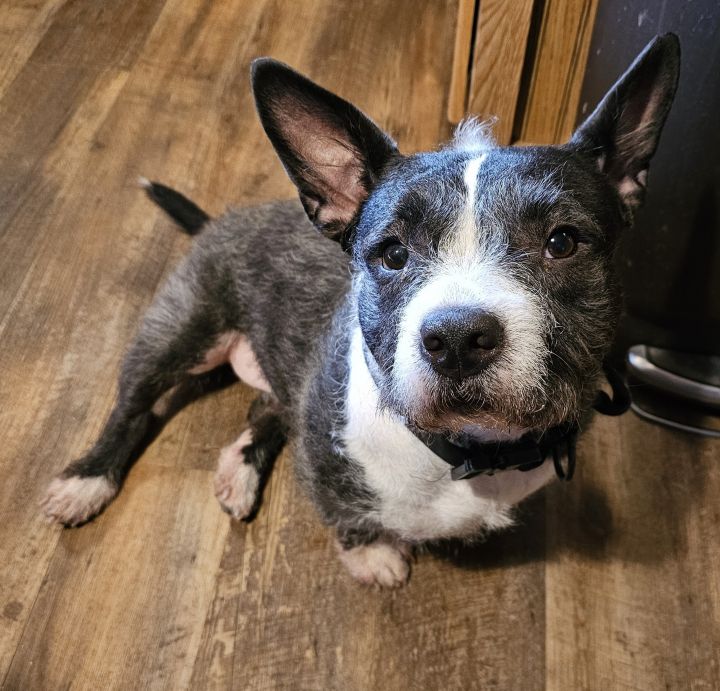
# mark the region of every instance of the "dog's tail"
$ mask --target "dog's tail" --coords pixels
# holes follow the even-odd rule
[[[180,193],[162,184],[145,179],[141,177],[138,182],[145,190],[149,198],[159,206],[190,235],[196,235],[209,220],[210,216],[193,202]]]

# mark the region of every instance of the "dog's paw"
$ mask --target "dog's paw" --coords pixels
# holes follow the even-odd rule
[[[247,428],[234,443],[224,448],[221,452],[214,482],[215,494],[224,510],[237,519],[243,519],[251,514],[256,502],[260,481],[259,474],[253,465],[245,462],[243,449],[252,444],[252,431]]]
[[[396,544],[381,540],[372,543],[347,549],[338,544],[340,559],[354,579],[366,585],[378,585],[389,588],[395,588],[403,585],[407,582],[410,572],[410,550],[406,545]]]
[[[49,485],[45,495],[40,504],[41,509],[48,522],[56,522],[69,527],[73,527],[81,524],[96,516],[117,495],[118,487],[104,476],[85,477],[77,476],[64,477],[60,476],[54,479]]]

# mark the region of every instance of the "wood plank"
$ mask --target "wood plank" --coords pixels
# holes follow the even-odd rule
[[[2,298],[13,298],[0,320],[2,382],[0,386],[0,424],[5,434],[0,464],[4,480],[0,485],[0,541],[4,557],[0,562],[0,602],[12,602],[15,615],[0,628],[0,670],[4,668],[19,635],[57,539],[57,533],[44,528],[37,511],[41,477],[68,455],[78,453],[98,430],[102,415],[111,402],[112,388],[97,389],[92,378],[93,365],[101,375],[108,362],[102,357],[117,346],[102,345],[102,329],[90,335],[80,327],[76,311],[82,290],[76,293],[75,274],[64,270],[80,257],[77,245],[54,257],[52,252],[59,251],[52,216],[43,218],[44,211],[58,211],[41,196],[47,185],[43,179],[27,197],[39,203],[17,215],[17,241],[5,243],[2,258]],[[75,123],[81,122],[90,130],[107,113],[127,74],[115,71],[90,94]],[[100,268],[88,262],[77,267],[87,291]],[[64,172],[73,175],[76,138],[68,137]],[[107,328],[112,329],[123,310],[112,314],[114,302],[107,304]],[[94,425],[87,422],[88,406],[95,405],[100,413]],[[31,268],[23,273],[14,271],[14,263]],[[85,198],[81,188],[74,193],[78,204]],[[48,234],[33,232],[36,223]],[[11,285],[16,278],[22,279],[18,286]],[[70,220],[59,213],[58,220]]]
[[[3,250],[0,260],[0,336],[2,340],[0,399],[0,423],[7,434],[0,463],[4,480],[0,489],[2,512],[0,536],[4,556],[0,564],[0,602],[9,603],[11,615],[0,627],[0,671],[7,669],[57,541],[57,533],[43,528],[36,507],[42,488],[38,479],[81,450],[98,428],[81,422],[94,395],[102,415],[110,401],[112,387],[93,389],[89,363],[102,369],[103,355],[118,347],[101,339],[109,333],[76,330],[88,305],[82,301],[92,295],[102,268],[91,260],[104,224],[82,226],[88,207],[99,202],[97,161],[91,135],[107,115],[129,74],[118,65],[140,45],[156,18],[146,2],[124,10],[120,3],[107,3],[104,9],[107,31],[121,15],[131,26],[124,31],[134,33],[120,50],[100,41],[87,45],[83,54],[88,66],[78,65],[77,51],[68,65],[63,63],[63,47],[57,37],[57,21],[70,27],[78,12],[69,3],[56,10],[52,22],[0,101],[3,126],[0,136],[0,228]],[[131,306],[123,307],[109,294],[105,327],[111,331]],[[45,40],[55,44],[54,62],[43,50]],[[116,39],[122,44],[125,33],[117,26]],[[88,240],[81,252],[83,229]]]
[[[38,3],[31,0],[24,2],[17,2],[10,0],[1,0],[0,5],[0,58],[0,98],[25,64],[37,45],[53,22],[56,14],[66,0],[47,0]]]
[[[582,443],[580,473],[570,486],[553,486],[547,495],[547,540],[549,557],[546,574],[548,687],[561,689],[604,688],[611,689],[720,688],[720,668],[717,654],[720,649],[720,558],[718,530],[720,515],[716,499],[720,491],[719,452],[716,441],[688,436],[650,425],[629,414],[620,419],[598,419]]]
[[[522,73],[533,8],[534,0],[517,0],[513,2],[502,0],[483,0],[480,5],[475,41],[467,110],[469,115],[475,115],[482,119],[497,118],[494,135],[499,144],[508,144],[511,140]]]
[[[451,123],[459,123],[467,113],[467,102],[470,72],[470,62],[475,26],[476,9],[478,4],[476,0],[459,0],[454,44],[453,61],[448,102],[448,118]]]
[[[53,689],[60,688],[97,689],[139,688],[156,689],[188,689],[196,647],[204,629],[202,612],[206,611],[229,527],[227,519],[207,498],[213,481],[210,472],[141,467],[131,477],[117,501],[108,511],[101,522],[63,533],[44,580],[23,637],[22,654],[15,657],[5,680],[6,689]]]
[[[522,112],[522,119],[517,138],[527,143],[540,144],[564,143],[571,136],[574,127],[584,72],[598,4],[598,0],[581,0],[570,2],[559,0],[547,0],[544,5],[541,27],[534,53],[531,57],[532,70],[529,82],[527,99]]]

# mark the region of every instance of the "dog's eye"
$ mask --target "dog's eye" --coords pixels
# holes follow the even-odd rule
[[[398,270],[403,268],[407,262],[409,256],[407,248],[398,242],[392,242],[383,249],[382,261],[385,268],[393,270]]]
[[[577,248],[577,232],[572,226],[560,226],[551,233],[546,244],[544,254],[545,258],[562,259],[567,258],[573,255]]]

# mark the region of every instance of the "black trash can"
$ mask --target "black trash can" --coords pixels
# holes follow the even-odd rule
[[[625,290],[626,314],[619,329],[615,355],[626,360],[636,413],[646,418],[691,432],[720,436],[720,4],[715,0],[684,0],[649,3],[632,0],[604,0],[599,5],[580,103],[579,122],[587,115],[624,68],[653,36],[671,31],[679,35],[683,54],[679,89],[649,173],[649,189],[644,208],[637,215],[635,227],[624,237],[619,254]]]

